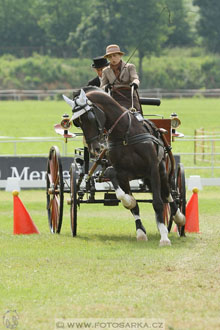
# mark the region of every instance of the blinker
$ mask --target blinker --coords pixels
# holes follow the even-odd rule
[[[89,111],[88,114],[88,120],[90,121],[94,121],[96,119],[94,114],[93,111]]]

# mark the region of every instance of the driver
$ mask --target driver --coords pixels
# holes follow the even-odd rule
[[[110,62],[109,66],[103,69],[101,83],[101,88],[105,89],[106,92],[110,91],[111,96],[120,104],[128,109],[132,107],[131,87],[134,86],[133,100],[133,104],[137,111],[142,112],[137,91],[140,83],[138,75],[136,71],[135,65],[130,63],[125,63],[122,59],[123,53],[118,45],[113,44],[106,47],[106,54],[103,56]]]

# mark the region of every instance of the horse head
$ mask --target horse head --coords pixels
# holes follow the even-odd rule
[[[104,112],[94,104],[87,98],[86,94],[82,88],[79,95],[75,96],[73,100],[70,99],[64,95],[63,96],[64,100],[72,107],[72,111],[73,115],[72,114],[71,120],[76,127],[80,127],[82,130],[87,144],[90,152],[94,155],[99,154],[101,149],[101,141],[103,134],[106,118]]]

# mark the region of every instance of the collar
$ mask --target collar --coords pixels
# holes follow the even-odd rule
[[[121,71],[122,64],[122,60],[120,60],[120,62],[116,65],[114,65],[110,64],[111,69],[114,71],[119,71],[117,70]]]

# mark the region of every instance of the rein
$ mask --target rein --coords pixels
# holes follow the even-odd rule
[[[119,95],[124,98],[124,99],[129,100],[129,98],[122,94],[119,90],[124,88],[114,88],[114,87],[113,85],[112,92],[118,93],[117,94]],[[123,89],[130,90],[129,88],[125,88]]]
[[[112,126],[107,132],[108,137],[112,132],[113,130],[121,119],[125,116],[125,114],[129,113],[130,110],[127,110],[121,114]]]

